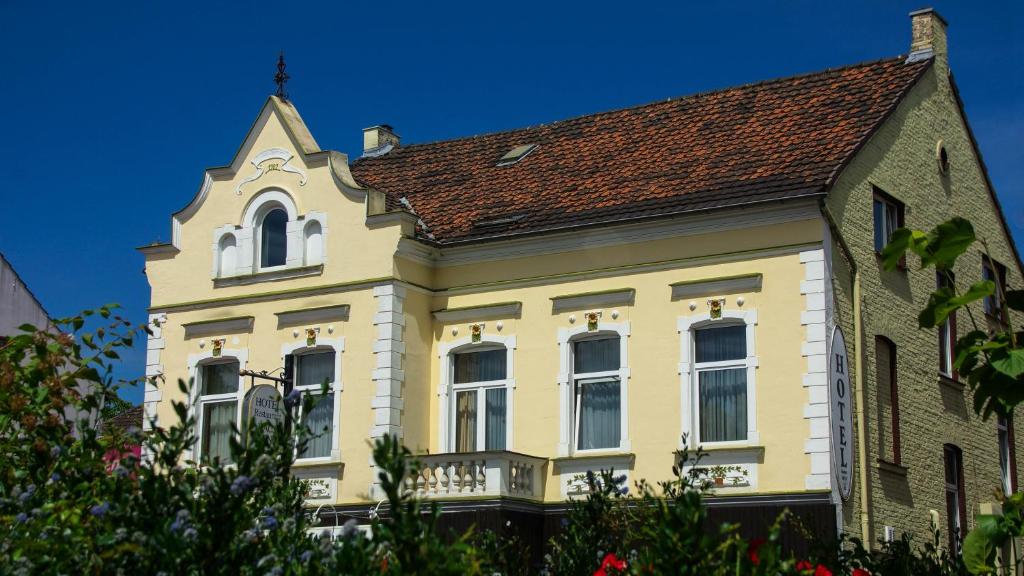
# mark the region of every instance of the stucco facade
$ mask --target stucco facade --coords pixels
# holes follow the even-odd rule
[[[697,330],[735,326],[743,352],[726,366],[745,377],[742,438],[702,444],[708,453],[703,466],[730,466],[732,471],[708,502],[776,512],[781,506],[813,506],[823,526],[879,537],[884,525],[920,533],[928,524],[928,509],[943,510],[942,445],[949,442],[962,448],[972,511],[1000,482],[995,424],[975,418],[964,386],[936,378],[936,334],[916,329],[916,315],[935,283],[933,272],[882,272],[872,246],[872,185],[905,202],[907,225],[925,229],[955,214],[970,218],[1009,271],[1008,284],[1019,285],[1021,274],[947,75],[944,36],[928,47],[934,61],[862,147],[844,164],[825,193],[621,223],[453,245],[433,241],[415,206],[403,206],[354,178],[346,155],[321,150],[291,103],[270,97],[230,165],[208,170],[193,202],[173,217],[173,242],[143,247],[152,294],[147,365],[146,413],[160,425],[174,418],[171,401],[184,401],[201,416],[201,381],[186,399],[173,382],[201,378],[205,366],[233,358],[241,369],[276,371],[289,355],[326,351],[334,354],[330,440],[318,457],[299,459],[296,473],[314,482],[309,504],[358,515],[379,501],[367,438],[398,435],[425,463],[411,487],[455,513],[502,507],[542,516],[577,491],[580,472],[613,466],[634,481],[667,479],[684,436],[699,440],[698,373],[715,363],[700,363],[694,353]],[[840,497],[833,466],[827,366],[828,338],[837,322],[846,333],[851,362],[858,357],[866,403],[855,407],[868,441],[848,501]],[[501,449],[458,450],[456,396],[467,385],[454,376],[456,354],[503,350],[501,375],[478,390],[500,390],[501,424]],[[617,389],[616,439],[600,449],[581,449],[574,345],[600,337],[615,341],[615,364],[599,375]],[[872,379],[876,333],[898,344],[903,429],[903,467],[877,462],[885,453],[886,402]],[[267,213],[281,211],[280,261],[268,261]],[[235,422],[242,419],[242,399],[251,382],[239,377],[238,387],[212,400],[235,403]],[[956,272],[966,286],[981,274],[977,253]],[[951,158],[948,175],[938,174],[935,153],[941,139]],[[368,147],[368,154],[386,155],[399,141],[388,132],[386,146]],[[854,284],[861,294],[861,322],[854,322]]]

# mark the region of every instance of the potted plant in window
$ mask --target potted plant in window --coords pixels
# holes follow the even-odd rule
[[[740,466],[736,465],[716,465],[708,468],[708,474],[714,482],[715,486],[721,487],[725,485],[725,481],[730,473],[736,473],[742,476],[747,476],[746,470]],[[733,485],[739,485],[740,476],[736,476],[731,478]]]

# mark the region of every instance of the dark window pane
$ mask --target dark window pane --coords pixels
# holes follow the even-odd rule
[[[746,326],[742,325],[699,329],[695,332],[696,362],[710,362],[745,359],[747,355],[746,344]]]
[[[237,392],[239,379],[239,366],[238,362],[222,362],[224,363],[208,364],[202,366],[201,382],[203,395],[222,394]]]
[[[699,372],[700,422],[700,442],[738,441],[747,439],[747,392],[746,369],[712,370]]]
[[[506,388],[492,388],[485,391],[486,412],[485,435],[485,450],[506,450],[506,444],[507,418]]]
[[[286,235],[286,229],[288,218],[287,213],[280,209],[274,209],[265,216],[261,228],[261,267],[268,267],[284,265],[286,261],[287,240]]]
[[[458,353],[454,355],[454,383],[459,384],[463,383],[502,380],[506,378],[507,368],[507,352],[503,349],[472,352]]]
[[[297,367],[298,385],[303,386],[321,386],[325,380],[329,383],[334,382],[335,351],[326,351],[321,352],[308,353],[297,356]]]
[[[619,337],[574,341],[574,372],[578,374],[583,373],[617,370],[620,368],[620,342]]]
[[[884,218],[884,203],[879,199],[875,197],[873,205],[874,239],[874,247],[877,252],[881,252],[886,243],[885,225]]]

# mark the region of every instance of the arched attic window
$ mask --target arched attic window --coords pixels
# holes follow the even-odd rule
[[[287,233],[288,213],[282,207],[273,207],[265,213],[259,225],[259,262],[260,268],[266,268],[286,265],[287,255]]]

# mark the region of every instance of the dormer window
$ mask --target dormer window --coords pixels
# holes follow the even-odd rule
[[[499,159],[496,165],[499,166],[506,166],[514,164],[520,161],[535,150],[538,146],[535,144],[527,144],[514,147]]]
[[[261,268],[284,266],[287,260],[287,232],[288,214],[283,208],[273,208],[264,216],[259,228],[260,237],[259,242],[260,251],[259,260]]]

